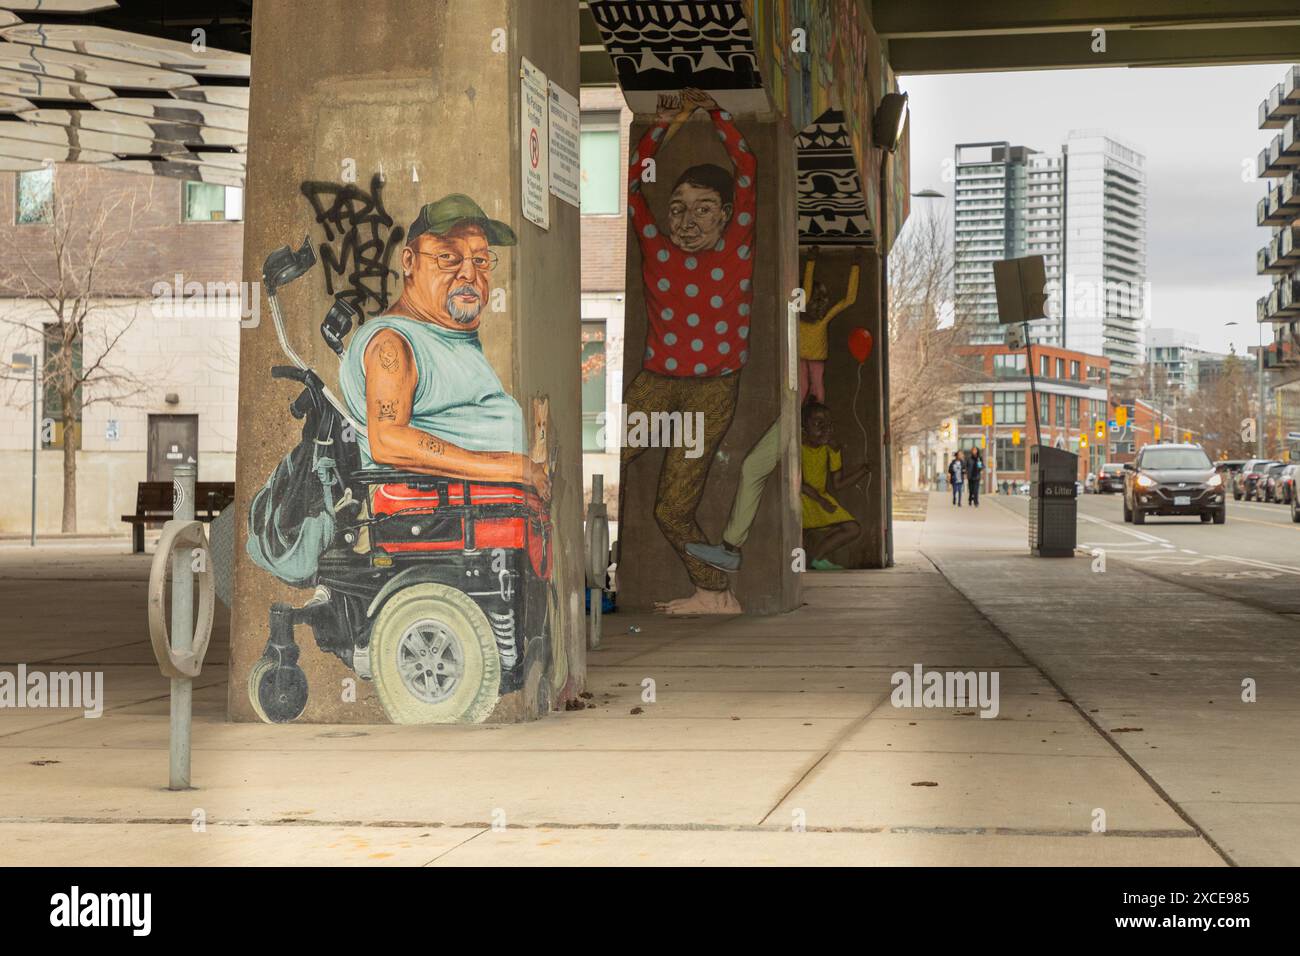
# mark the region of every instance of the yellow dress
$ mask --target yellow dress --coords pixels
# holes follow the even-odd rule
[[[851,514],[826,490],[830,473],[842,470],[842,454],[828,445],[812,447],[805,444],[801,445],[802,481],[810,485],[835,505],[834,510],[828,513],[821,504],[801,493],[802,515],[802,528],[807,529],[817,529],[855,520]]]

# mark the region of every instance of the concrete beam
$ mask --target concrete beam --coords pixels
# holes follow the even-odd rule
[[[1090,30],[1042,34],[944,36],[925,39],[895,39],[890,42],[890,62],[899,74],[910,75],[1050,69],[1216,65],[1265,62],[1290,62],[1300,57],[1300,25],[1214,29],[1109,30],[1105,37],[1105,52],[1094,52],[1094,40]]]
[[[872,9],[873,23],[881,38],[891,39],[1071,32],[1101,28],[1111,29],[1170,28],[1198,29],[1208,27],[1219,29],[1300,23],[1300,15],[1293,0],[1251,0],[1247,3],[1225,0],[1092,0],[1088,2],[969,4],[956,5],[944,0],[875,0]]]

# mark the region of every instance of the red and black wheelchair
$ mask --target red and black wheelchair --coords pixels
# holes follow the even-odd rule
[[[549,708],[550,633],[554,541],[547,503],[524,483],[479,481],[361,466],[359,427],[319,376],[302,362],[287,341],[275,291],[312,267],[316,256],[307,241],[296,253],[285,246],[267,258],[263,278],[282,347],[294,365],[273,367],[271,377],[303,386],[290,411],[303,425],[301,442],[284,459],[250,508],[248,551],[255,561],[288,583],[313,592],[303,604],[276,603],[269,609],[269,641],[248,677],[248,693],[255,712],[267,722],[290,722],[304,713],[310,692],[295,636],[300,626],[308,626],[319,649],[336,656],[362,679],[371,681],[385,713],[396,723],[478,722],[488,718],[504,695],[522,691],[524,712],[541,713]],[[359,313],[347,300],[337,298],[320,330],[338,356]]]

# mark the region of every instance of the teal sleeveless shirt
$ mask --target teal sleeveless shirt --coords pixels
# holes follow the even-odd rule
[[[350,414],[365,428],[366,422],[366,376],[363,357],[370,340],[383,329],[392,329],[406,340],[414,357],[418,376],[409,425],[467,450],[524,453],[524,428],[521,410],[515,399],[506,393],[498,377],[484,355],[477,331],[460,331],[392,314],[370,319],[353,334],[344,355],[339,374],[340,389]],[[376,467],[367,440],[358,435],[364,467]]]

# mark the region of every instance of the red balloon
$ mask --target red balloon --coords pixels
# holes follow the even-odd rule
[[[864,363],[872,352],[874,343],[871,333],[863,327],[856,327],[849,333],[848,340],[849,350],[860,364]]]

